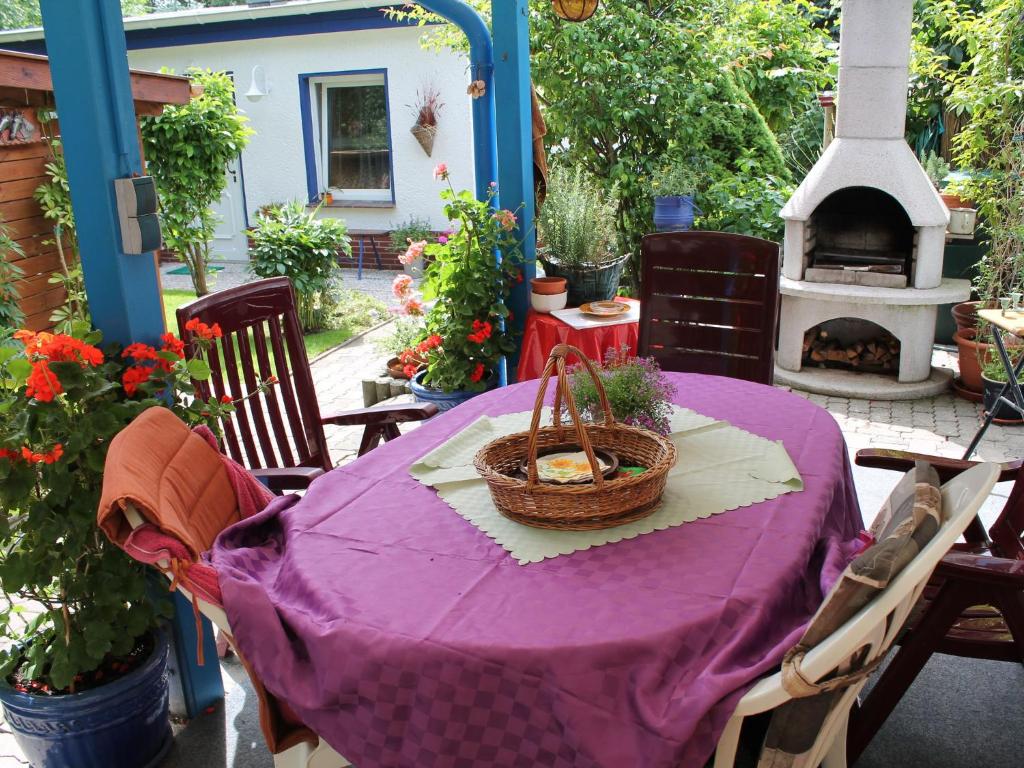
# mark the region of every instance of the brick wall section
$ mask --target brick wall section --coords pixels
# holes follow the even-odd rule
[[[53,241],[52,223],[43,218],[41,209],[33,197],[34,190],[47,179],[44,167],[49,155],[47,145],[41,142],[27,144],[0,146],[0,214],[13,238],[24,250],[24,257],[15,259],[14,263],[21,267],[26,276],[16,285],[21,298],[21,307],[26,316],[25,327],[37,331],[51,328],[50,315],[65,300],[63,288],[48,284],[49,277],[60,270],[59,255]]]
[[[360,234],[356,231],[349,233],[351,239],[352,253],[352,259],[339,257],[339,263],[344,268],[351,268],[357,265],[360,242],[364,243],[364,252],[363,263],[364,269],[377,269],[373,246],[375,244],[381,259],[382,268],[388,270],[403,270],[402,266],[398,259],[398,253],[392,246],[389,234]]]

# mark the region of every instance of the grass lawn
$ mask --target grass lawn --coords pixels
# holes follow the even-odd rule
[[[344,342],[363,329],[344,327],[344,328],[308,334],[304,337],[307,354],[311,360],[318,355]],[[173,289],[164,289],[163,294],[166,327],[177,334],[177,323],[175,312],[181,306],[188,303],[196,298],[195,292],[189,290]]]

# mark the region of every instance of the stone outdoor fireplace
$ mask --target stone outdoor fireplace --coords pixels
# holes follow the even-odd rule
[[[969,281],[941,278],[949,212],[904,138],[913,0],[843,0],[836,136],[780,213],[786,220],[776,381],[813,391],[890,399],[917,397],[940,391],[948,385],[948,375],[930,367],[937,306],[969,299]],[[852,348],[892,337],[899,354],[890,363],[895,367],[896,380],[865,365],[805,367],[807,334],[836,319],[845,319],[845,340]],[[856,338],[857,328],[863,329],[863,338]]]

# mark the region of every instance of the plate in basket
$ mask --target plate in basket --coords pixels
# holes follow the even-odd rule
[[[627,303],[612,301],[596,301],[583,304],[579,308],[581,313],[598,317],[614,317],[629,312],[630,307]]]
[[[584,452],[579,450],[577,446],[561,446],[539,453],[537,460],[538,478],[541,482],[557,484],[569,484],[588,483],[593,481],[591,468]],[[598,449],[595,454],[602,475],[607,478],[615,472],[619,463],[618,458],[609,452]],[[519,467],[523,477],[527,476],[528,459],[524,459]]]

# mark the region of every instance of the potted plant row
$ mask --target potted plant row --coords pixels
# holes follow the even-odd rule
[[[168,645],[159,625],[170,604],[153,598],[143,569],[101,535],[95,524],[106,452],[112,438],[141,412],[155,405],[170,405],[186,422],[215,426],[218,418],[234,409],[232,403],[193,398],[191,381],[207,379],[210,369],[203,360],[184,360],[184,343],[172,334],[165,334],[155,346],[140,343],[102,349],[100,333],[79,322],[67,334],[19,331],[0,343],[0,504],[6,512],[0,520],[0,582],[3,592],[0,620],[8,644],[0,653],[0,698],[8,725],[29,762],[37,768],[137,768],[154,764],[170,744],[166,663]],[[208,343],[220,329],[197,327],[202,343]]]
[[[547,199],[538,214],[539,240],[537,252],[546,276],[566,279],[568,304],[575,306],[594,301],[609,300],[616,296],[628,255],[623,255],[616,250],[615,203],[595,182],[580,170],[555,167],[550,174]]]

